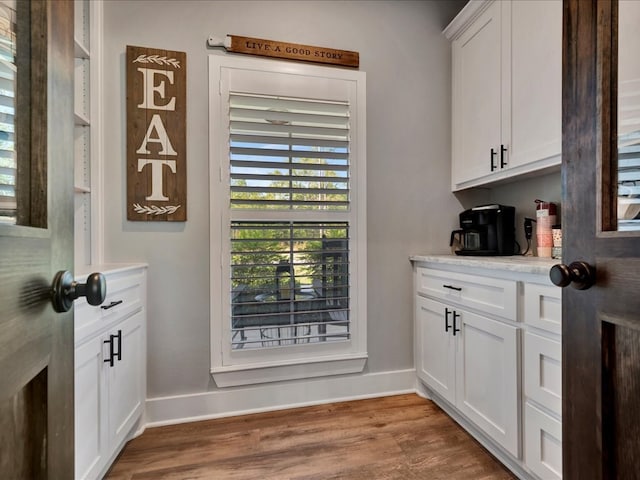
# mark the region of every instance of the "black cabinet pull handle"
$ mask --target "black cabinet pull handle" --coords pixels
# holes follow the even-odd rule
[[[449,315],[454,312],[451,311],[447,308],[445,308],[445,332],[448,332],[451,327],[448,320]]]
[[[507,150],[507,148],[503,145],[505,144],[501,144],[500,161],[500,168],[505,168],[503,167],[507,166],[507,162],[505,160],[505,154]]]
[[[456,325],[456,320],[461,316],[455,311],[453,311],[453,335],[456,336],[456,332],[459,332],[460,330]]]
[[[103,343],[105,344],[109,343],[109,358],[104,360],[105,363],[109,363],[109,366],[112,367],[114,366],[114,358],[115,354],[114,349],[114,340],[115,336],[114,335],[110,335],[109,340],[105,340]]]
[[[117,301],[113,301],[108,305],[102,305],[100,309],[107,310],[116,306],[123,303],[123,300],[119,300]]]
[[[121,355],[122,353],[122,331],[118,329],[118,333],[116,335],[112,335],[112,337],[117,338],[118,342],[118,349],[116,353],[115,351],[115,357],[116,355],[118,361],[121,361],[122,357]]]
[[[461,291],[462,289],[463,288],[457,287],[455,287],[451,285],[447,285],[445,284],[444,283],[443,288],[446,288],[457,291]]]
[[[497,152],[492,148],[491,147],[490,154],[490,171],[492,172],[498,168],[495,164],[494,166],[494,158],[497,154]]]

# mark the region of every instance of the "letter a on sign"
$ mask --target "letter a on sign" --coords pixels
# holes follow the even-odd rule
[[[186,221],[187,200],[186,163],[186,53],[141,47],[127,46],[126,65],[127,103],[127,219],[135,221]]]

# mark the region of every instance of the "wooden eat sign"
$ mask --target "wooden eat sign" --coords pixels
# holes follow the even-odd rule
[[[186,183],[186,53],[140,47],[126,46],[127,129],[127,219],[135,221],[186,221],[187,194]]]

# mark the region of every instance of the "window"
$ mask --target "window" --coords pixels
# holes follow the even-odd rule
[[[261,59],[210,56],[211,81],[211,144],[212,306],[212,371],[218,385],[246,383],[362,370],[366,356],[366,322],[364,172],[364,73]],[[297,369],[295,365],[314,364],[313,368]]]
[[[14,223],[16,215],[16,159],[14,139],[15,135],[14,125],[16,68],[15,62],[16,44],[15,30],[16,32],[15,5],[11,6],[10,2],[0,2],[0,222]]]
[[[259,348],[325,341],[349,340],[350,336],[349,299],[349,276],[348,223],[344,222],[231,222],[231,307],[232,349]]]

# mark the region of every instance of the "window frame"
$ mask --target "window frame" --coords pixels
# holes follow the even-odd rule
[[[210,303],[211,373],[218,386],[242,385],[292,379],[361,372],[367,360],[366,259],[366,76],[364,72],[302,63],[232,56],[227,54],[210,54],[209,61],[210,244],[211,278]],[[229,235],[231,221],[267,220],[261,212],[249,210],[235,210],[231,216],[230,199],[228,98],[229,82],[233,82],[234,91],[291,97],[320,98],[327,100],[348,100],[350,105],[350,207],[345,211],[322,212],[301,210],[269,211],[269,220],[292,221],[348,221],[350,231],[349,249],[351,338],[347,341],[314,343],[261,349],[231,350],[230,293],[230,248]]]

